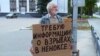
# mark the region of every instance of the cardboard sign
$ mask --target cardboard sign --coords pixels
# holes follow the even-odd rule
[[[34,51],[34,56],[72,56],[71,40],[71,36],[72,32],[71,22],[66,23],[68,24],[56,24],[42,25],[41,24],[33,25],[33,44],[32,42]]]

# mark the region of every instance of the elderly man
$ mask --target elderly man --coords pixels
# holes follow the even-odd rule
[[[48,14],[42,17],[42,19],[40,23],[43,24],[47,24],[58,23],[62,23],[62,18],[58,15],[57,14],[58,9],[56,4],[52,2],[50,2],[47,4],[47,8]]]
[[[40,24],[48,24],[61,23],[63,22],[61,17],[58,15],[57,14],[58,9],[56,4],[52,2],[50,2],[47,4],[47,8],[48,14],[47,13],[44,17],[43,15],[41,22],[40,20]],[[34,54],[33,48],[32,46],[30,50],[32,54],[33,56]]]

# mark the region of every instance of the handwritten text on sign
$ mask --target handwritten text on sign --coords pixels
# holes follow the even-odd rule
[[[52,56],[55,51],[55,56],[56,54],[57,53],[62,53],[60,52],[65,51],[65,54],[67,50],[68,52],[68,49],[70,53],[71,47],[71,31],[72,33],[71,29],[71,25],[69,24],[65,25],[67,24],[59,24],[45,25],[41,25],[37,24],[39,25],[33,25],[33,40],[34,42],[33,43],[34,53],[37,54],[36,56],[38,56],[39,53],[40,54],[42,55],[43,53],[44,55],[49,53],[50,55],[50,52]]]

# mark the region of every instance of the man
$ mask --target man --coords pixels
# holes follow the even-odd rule
[[[47,13],[44,17],[43,15],[41,22],[40,20],[40,24],[48,24],[61,23],[63,22],[62,18],[58,15],[57,14],[58,9],[56,4],[52,2],[50,2],[47,4],[47,8],[48,14]],[[33,56],[34,54],[33,48],[32,47],[30,50],[32,54]]]
[[[52,2],[50,2],[47,4],[47,8],[48,14],[42,17],[42,19],[40,23],[43,24],[47,24],[58,23],[62,23],[62,18],[58,15],[57,14],[58,9],[56,4]]]

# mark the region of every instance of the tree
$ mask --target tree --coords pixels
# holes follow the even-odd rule
[[[92,16],[93,14],[93,10],[98,0],[85,0],[85,3],[84,12],[87,16],[88,15]]]
[[[43,15],[45,11],[46,12],[47,12],[46,7],[48,2],[50,2],[50,0],[38,0],[37,6],[38,12],[39,14]]]
[[[71,5],[71,0],[68,0],[68,14],[72,14],[72,10],[73,12]]]
[[[94,13],[98,11],[99,11],[100,8],[97,6],[95,6],[93,11]]]

